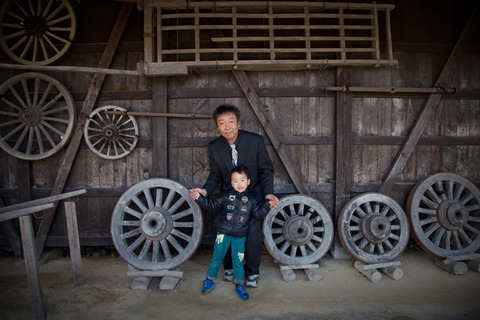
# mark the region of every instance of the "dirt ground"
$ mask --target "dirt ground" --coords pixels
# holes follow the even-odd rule
[[[480,274],[469,270],[465,275],[453,275],[435,265],[433,257],[417,248],[407,248],[400,258],[404,274],[403,280],[394,280],[385,275],[379,283],[374,284],[353,268],[353,260],[334,260],[328,254],[318,262],[323,279],[319,281],[309,281],[302,270],[296,270],[296,280],[285,283],[273,258],[266,253],[262,258],[260,287],[248,290],[251,298],[243,302],[235,294],[231,283],[217,280],[217,287],[207,295],[200,294],[201,286],[213,249],[201,248],[181,266],[184,276],[173,291],[159,291],[159,278],[153,279],[147,291],[135,291],[131,289],[131,278],[127,277],[127,262],[112,251],[82,253],[82,266],[85,285],[74,287],[71,260],[65,253],[40,265],[40,277],[47,319],[210,319],[391,319],[399,320],[416,319],[480,319]],[[32,319],[32,312],[24,262],[3,253],[0,259],[0,319]]]

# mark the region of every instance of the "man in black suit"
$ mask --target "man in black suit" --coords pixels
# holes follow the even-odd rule
[[[274,194],[273,165],[266,149],[262,136],[248,131],[239,130],[240,110],[233,105],[226,104],[218,106],[212,115],[221,136],[209,143],[208,148],[210,167],[210,173],[203,187],[191,189],[200,193],[205,197],[212,194],[219,185],[222,191],[231,188],[229,174],[234,166],[241,164],[249,170],[251,183],[249,189],[261,197],[273,202],[274,206],[278,204],[279,200]],[[264,236],[262,230],[262,221],[252,218],[250,221],[245,250],[245,271],[247,287],[259,287],[259,268],[261,259]],[[227,281],[231,281],[233,274],[231,256],[228,252],[224,261],[225,272],[221,277]]]

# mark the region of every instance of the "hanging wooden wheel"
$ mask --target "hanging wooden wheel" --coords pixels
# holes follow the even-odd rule
[[[272,256],[279,261],[287,265],[298,265],[314,263],[324,256],[328,251],[333,241],[334,229],[332,220],[330,215],[326,209],[319,201],[312,197],[304,195],[290,195],[281,199],[278,205],[270,211],[264,221],[263,227],[265,238],[265,244],[267,249]]]
[[[407,217],[403,210],[397,202],[389,197],[382,194],[373,193],[368,193],[362,194],[350,200],[345,206],[339,216],[338,227],[339,237],[343,246],[353,257],[365,263],[370,264],[388,262],[392,261],[400,255],[405,249],[409,239],[409,227]]]
[[[65,146],[72,134],[76,118],[76,110],[73,98],[65,86],[57,80],[47,75],[36,73],[24,73],[11,78],[0,86],[0,147],[8,153],[18,158],[26,160],[37,160],[49,157]]]
[[[113,213],[111,223],[111,233],[114,244],[120,255],[130,264],[142,270],[159,270],[176,268],[191,257],[199,245],[203,230],[203,222],[200,207],[192,200],[183,186],[176,182],[168,179],[149,179],[135,185],[127,190],[118,201]]]
[[[97,155],[103,158],[112,160],[119,159],[128,155],[135,147],[138,141],[139,131],[137,123],[134,117],[127,115],[125,109],[117,106],[104,106],[93,111],[90,115],[86,123],[84,131],[84,139],[91,150]],[[119,111],[125,113],[120,115],[112,114],[108,114],[109,111]]]
[[[30,65],[47,65],[57,60],[65,54],[70,47],[74,38],[76,30],[76,18],[72,7],[67,0],[7,0],[2,6],[0,10],[0,44],[9,57],[18,63]]]
[[[476,186],[466,179],[456,174],[450,173],[438,173],[427,177],[417,183],[409,195],[407,202],[407,207],[414,238],[421,247],[429,253],[442,258],[474,253],[480,248],[480,192]]]

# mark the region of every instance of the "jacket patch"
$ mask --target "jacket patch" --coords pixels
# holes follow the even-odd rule
[[[239,218],[239,222],[243,223],[245,220],[245,216],[241,216],[240,214]]]
[[[247,211],[247,206],[242,206],[240,209],[240,211],[245,212]]]
[[[230,195],[229,198],[230,201],[234,201],[236,198],[236,196],[234,195]]]
[[[227,213],[226,218],[228,219],[226,220],[231,220],[233,216],[232,213]]]
[[[247,196],[243,196],[242,199],[243,202],[246,203],[248,202],[248,197]]]
[[[227,208],[229,210],[234,210],[235,208],[235,206],[233,205],[228,205]]]

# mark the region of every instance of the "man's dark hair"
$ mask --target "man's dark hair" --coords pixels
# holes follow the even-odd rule
[[[239,109],[235,106],[230,104],[222,104],[216,108],[213,114],[213,119],[216,125],[217,123],[217,119],[219,115],[227,113],[232,113],[236,116],[238,123],[240,120],[240,113]]]
[[[233,173],[244,174],[249,178],[249,173],[247,168],[242,165],[238,165],[232,169],[230,173],[230,177]]]

